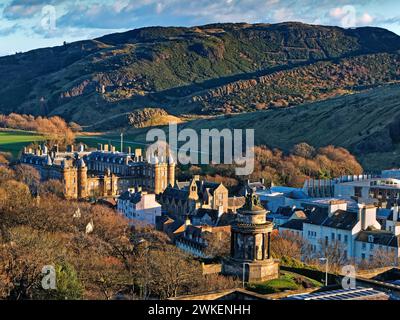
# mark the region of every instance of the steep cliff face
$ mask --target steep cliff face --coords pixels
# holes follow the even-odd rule
[[[186,113],[209,114],[250,111],[263,108],[292,106],[307,101],[319,100],[373,86],[399,81],[399,61],[400,37],[384,29],[374,28],[343,29],[336,27],[314,26],[298,23],[282,23],[278,24],[217,24],[188,28],[166,28],[156,27],[139,29],[117,34],[112,34],[93,40],[73,43],[0,58],[0,112],[14,112],[51,115],[58,114],[70,120],[85,124],[95,123],[107,116],[149,106],[159,106],[175,114]]]
[[[207,91],[201,95],[191,97],[188,103],[198,103],[198,113],[225,113],[249,111],[274,107],[281,107],[294,106],[306,102],[327,99],[339,95],[360,91],[366,88],[400,81],[400,54],[381,54],[365,55],[349,58],[345,58],[334,62],[324,61],[305,66],[293,68],[288,70],[273,72],[271,74],[247,80],[236,81]]]

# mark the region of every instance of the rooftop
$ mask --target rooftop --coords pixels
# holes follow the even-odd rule
[[[378,245],[388,246],[391,247],[396,248],[400,247],[400,236],[395,236],[392,232],[381,230],[365,230],[367,231],[362,231],[357,235],[356,240],[357,241],[371,243]]]
[[[301,294],[289,296],[284,300],[388,300],[390,297],[383,292],[376,290],[372,288],[358,288],[354,289],[344,289],[305,294]]]

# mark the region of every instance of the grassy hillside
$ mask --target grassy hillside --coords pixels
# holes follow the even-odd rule
[[[400,167],[400,85],[392,85],[369,90],[365,92],[299,106],[294,108],[276,109],[233,115],[216,116],[211,118],[189,121],[179,124],[179,128],[207,129],[240,128],[244,129],[251,128],[255,129],[255,141],[257,145],[264,145],[289,151],[296,143],[305,142],[316,147],[325,146],[331,144],[347,148],[356,155],[358,159],[366,170],[378,170],[386,168]],[[40,137],[22,134],[21,132],[7,133],[1,132],[0,137],[0,151],[10,151],[17,152],[26,144],[31,141],[40,140]],[[96,147],[98,143],[112,143],[119,149],[120,135],[118,130],[114,133],[108,133],[91,136],[86,135],[79,137],[78,141],[83,142],[92,147]],[[138,147],[146,147],[146,141],[145,137],[149,128],[133,128],[125,131],[124,138],[125,146]],[[169,127],[159,126],[167,132]]]
[[[347,148],[359,158],[366,169],[377,169],[387,167],[400,166],[400,155],[396,152],[399,148],[400,138],[400,86],[396,85],[367,91],[367,92],[304,105],[294,108],[278,110],[270,110],[233,116],[225,116],[212,121],[200,121],[191,123],[189,127],[200,128],[221,128],[225,127],[236,128],[254,128],[256,132],[256,144],[265,144],[269,146],[288,150],[295,144],[303,141],[317,147],[331,144]]]
[[[354,153],[367,171],[400,166],[400,85],[393,85],[369,90],[365,92],[299,106],[294,108],[276,109],[233,115],[217,116],[213,118],[192,121],[180,124],[179,128],[207,129],[240,128],[244,129],[249,128],[255,129],[255,141],[257,145],[264,145],[289,151],[296,143],[305,142],[316,147],[325,146],[331,144],[344,147]],[[132,141],[144,143],[147,129],[131,129],[125,135],[126,141]],[[119,141],[119,134],[102,135],[101,138]],[[161,127],[167,132],[169,127]]]
[[[366,88],[400,81],[399,59],[400,37],[384,29],[374,28],[343,29],[336,27],[314,26],[297,23],[274,24],[219,24],[188,28],[146,28],[105,36],[94,40],[77,42],[53,48],[47,48],[0,58],[0,112],[6,113],[13,112],[47,115],[60,115],[68,121],[74,121],[84,125],[96,123],[107,117],[130,112],[138,108],[151,107],[162,108],[175,115],[188,114],[220,114],[290,106],[359,91]]]

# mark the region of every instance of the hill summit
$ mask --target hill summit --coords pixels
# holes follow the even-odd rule
[[[146,107],[162,108],[172,115],[189,114],[215,114],[238,113],[271,108],[287,107],[355,92],[400,80],[400,37],[384,29],[367,27],[352,29],[289,22],[277,24],[214,24],[189,28],[177,27],[157,27],[143,28],[121,33],[107,35],[96,39],[76,42],[57,47],[40,49],[0,58],[0,113],[16,112],[37,115],[59,115],[68,120],[88,125],[118,114],[122,114]]]

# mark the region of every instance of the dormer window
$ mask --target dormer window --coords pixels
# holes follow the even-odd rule
[[[369,243],[373,243],[374,241],[374,236],[373,235],[369,235],[368,237],[368,241]]]

